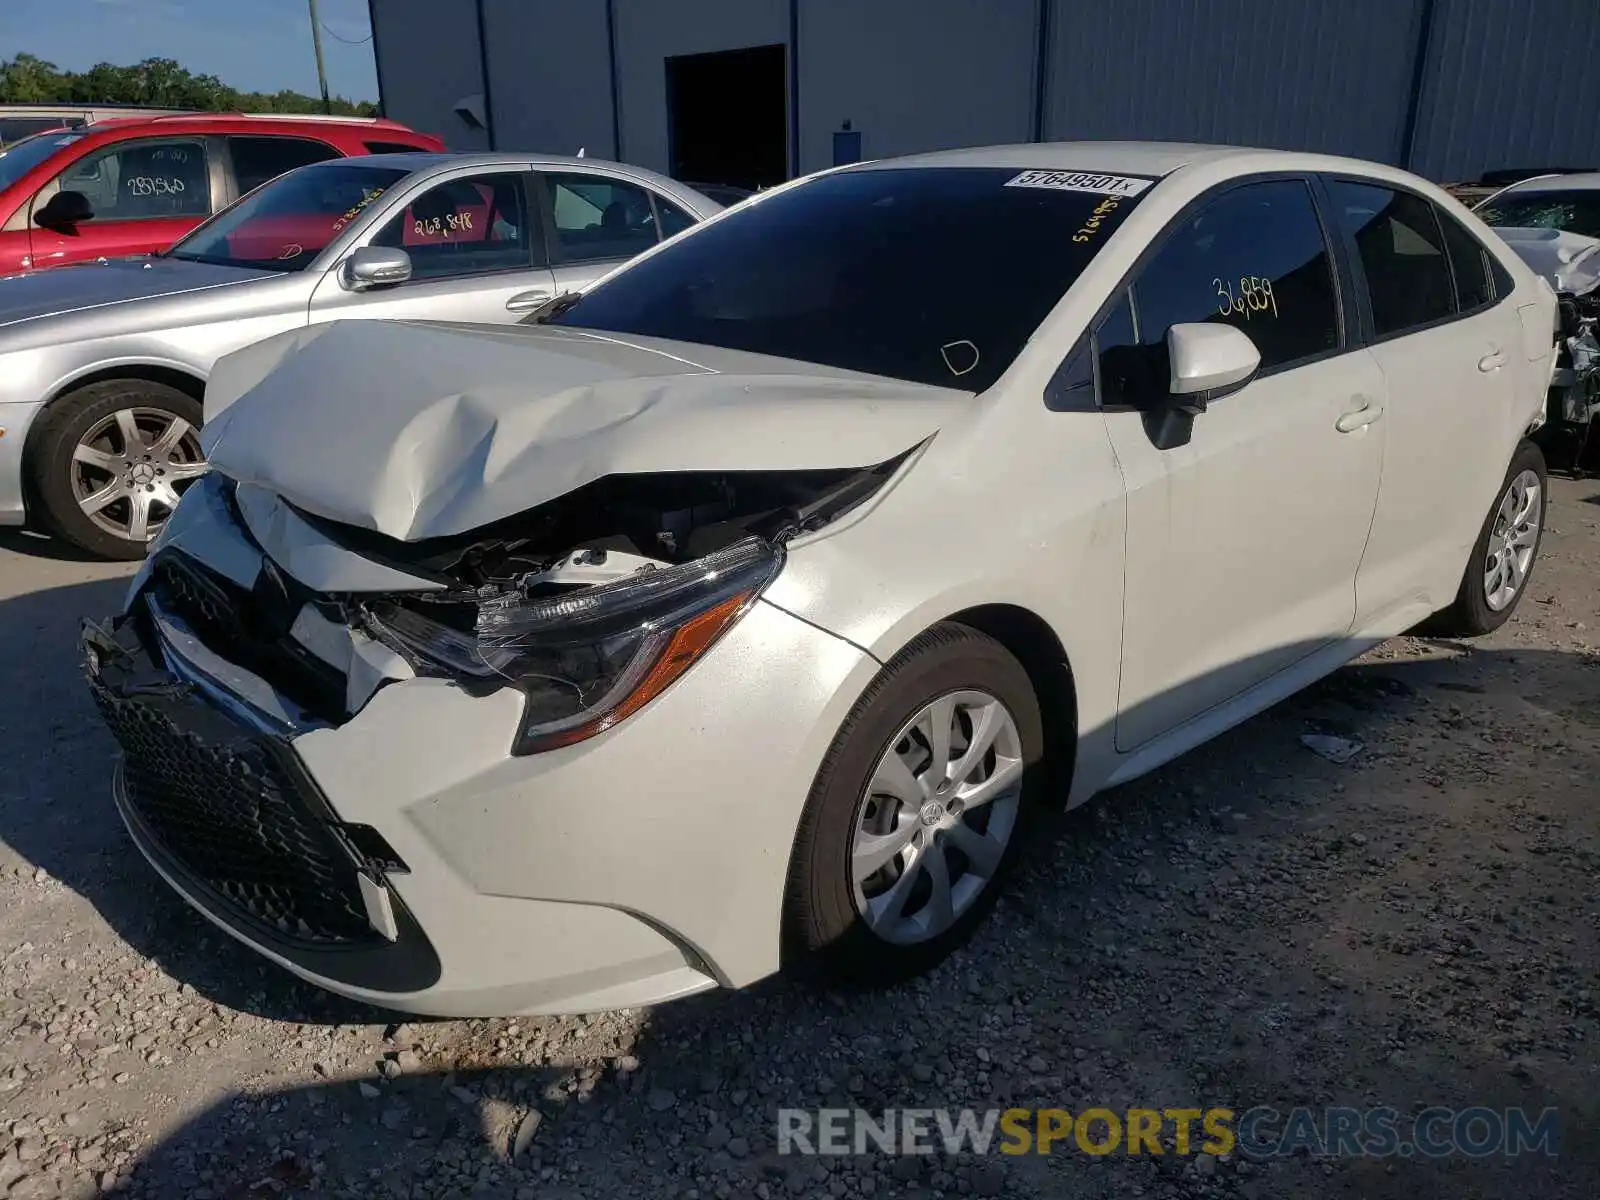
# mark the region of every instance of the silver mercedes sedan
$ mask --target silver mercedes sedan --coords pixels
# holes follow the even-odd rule
[[[142,558],[187,484],[207,470],[198,437],[205,380],[219,356],[294,327],[356,317],[514,322],[560,293],[579,291],[631,257],[720,210],[720,205],[689,188],[647,170],[586,158],[418,153],[331,160],[284,175],[249,194],[162,254],[0,278],[0,525],[31,522],[99,557]]]

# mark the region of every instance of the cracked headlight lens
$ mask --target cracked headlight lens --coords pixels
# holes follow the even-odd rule
[[[523,721],[512,750],[516,754],[535,753],[581,742],[628,718],[678,679],[741,617],[782,567],[782,551],[760,539],[750,538],[708,556],[676,566],[646,569],[612,583],[528,597],[513,590],[479,602],[475,637],[435,623],[408,610],[389,605],[371,613],[382,633],[456,674],[480,681],[501,678],[517,686],[526,697]]]

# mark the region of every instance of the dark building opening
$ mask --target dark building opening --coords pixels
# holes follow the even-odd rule
[[[783,182],[788,176],[788,132],[786,106],[785,48],[781,44],[666,58],[666,80],[672,174],[681,181],[732,185],[753,189]]]

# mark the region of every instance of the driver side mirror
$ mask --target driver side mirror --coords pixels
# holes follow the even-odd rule
[[[1168,393],[1149,416],[1149,431],[1155,445],[1162,450],[1184,445],[1190,440],[1194,418],[1206,412],[1211,402],[1245,388],[1260,369],[1260,352],[1247,335],[1233,326],[1209,322],[1175,324],[1168,329],[1166,338],[1170,375]]]
[[[347,290],[358,291],[403,283],[412,277],[412,263],[406,250],[392,247],[366,246],[357,249],[345,260],[340,269],[340,281]]]
[[[33,222],[40,227],[59,232],[72,232],[76,225],[91,220],[94,215],[91,204],[83,192],[71,190],[60,190],[34,213]]]

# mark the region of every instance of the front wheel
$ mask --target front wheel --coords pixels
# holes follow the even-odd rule
[[[97,557],[128,560],[142,558],[189,483],[207,470],[199,442],[202,408],[197,400],[176,388],[149,380],[109,380],[88,385],[54,403],[39,419],[29,450],[30,483],[45,528]]]
[[[889,983],[927,970],[964,942],[992,907],[1022,843],[1043,750],[1040,711],[1026,671],[998,642],[968,627],[946,622],[918,637],[880,673],[844,722],[814,784],[800,827],[791,867],[786,919],[788,944],[837,980],[867,984]]]
[[[1454,603],[1428,623],[1426,631],[1443,636],[1476,636],[1495,631],[1509,619],[1523,596],[1541,544],[1547,496],[1546,463],[1541,449],[1524,439],[1514,455],[1501,488],[1476,541]]]

